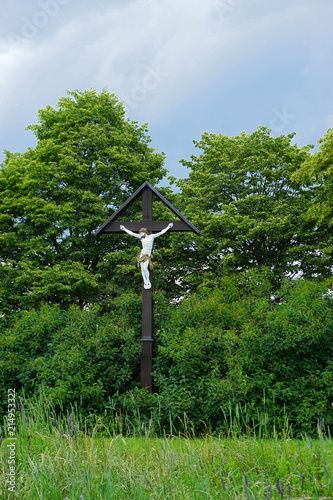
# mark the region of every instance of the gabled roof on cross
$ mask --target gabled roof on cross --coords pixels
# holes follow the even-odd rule
[[[146,181],[132,194],[120,208],[113,213],[109,219],[98,228],[95,234],[97,236],[106,233],[122,233],[120,226],[125,224],[127,228],[133,231],[138,231],[144,225],[149,231],[160,231],[166,227],[171,221],[153,221],[151,217],[140,221],[124,222],[115,222],[138,197],[145,192],[150,191],[172,211],[180,220],[178,221],[172,221],[174,224],[170,231],[192,231],[199,235],[200,231],[190,222],[156,189],[147,181]]]

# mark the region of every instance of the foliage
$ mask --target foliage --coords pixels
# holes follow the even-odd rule
[[[307,208],[306,216],[308,220],[315,221],[317,226],[318,238],[318,248],[324,262],[326,262],[326,266],[332,267],[333,261],[333,201],[333,129],[329,129],[323,138],[318,141],[320,146],[318,152],[311,156],[302,164],[300,169],[294,174],[294,178],[306,185],[312,192],[312,202]]]
[[[333,425],[333,306],[331,273],[332,261],[332,130],[322,139],[320,151],[311,157],[308,147],[290,145],[294,134],[272,138],[268,129],[260,127],[252,134],[233,137],[205,133],[195,145],[204,152],[182,163],[190,168],[189,178],[175,182],[182,192],[174,194],[168,187],[161,191],[202,231],[199,239],[191,234],[168,234],[157,242],[154,256],[155,314],[154,395],[140,389],[141,276],[135,266],[138,242],[113,235],[97,239],[93,231],[146,180],[154,184],[164,176],[163,156],[150,149],[147,128],[125,119],[123,106],[112,93],[91,91],[75,91],[60,100],[56,109],[49,107],[39,111],[39,124],[30,127],[37,136],[37,146],[23,154],[8,153],[0,171],[0,369],[1,405],[5,408],[8,387],[33,399],[42,385],[54,409],[68,411],[79,401],[85,416],[94,411],[101,417],[106,408],[113,408],[107,418],[140,416],[144,423],[158,422],[158,433],[180,431],[188,420],[194,433],[206,431],[225,432],[231,427],[227,417],[244,411],[247,419],[239,421],[241,429],[254,431],[265,417],[265,433],[316,433],[318,420],[331,430]],[[169,211],[155,199],[154,216],[160,220],[170,219]],[[131,221],[142,211],[138,201],[125,216]]]
[[[11,387],[24,391],[28,395],[32,396],[40,383],[44,383],[46,392],[55,406],[60,404],[66,407],[71,401],[79,399],[87,410],[98,409],[103,412],[103,404],[108,395],[135,387],[138,382],[140,347],[138,340],[140,328],[140,302],[136,296],[123,296],[121,305],[115,304],[113,313],[100,316],[96,307],[84,312],[77,306],[71,306],[68,311],[61,310],[59,306],[43,305],[38,312],[34,310],[23,314],[14,326],[9,329],[1,339],[0,375],[3,399],[5,395],[4,388]],[[129,306],[132,311],[131,322],[128,314],[121,314]]]
[[[60,304],[65,308],[74,303],[82,307],[95,301],[102,302],[110,293],[115,295],[115,289],[126,291],[124,276],[125,260],[116,261],[110,257],[119,250],[134,248],[130,240],[122,241],[118,238],[95,238],[94,231],[147,179],[154,184],[163,177],[166,171],[162,166],[164,158],[149,146],[150,139],[147,133],[147,128],[125,118],[124,108],[115,95],[104,90],[98,94],[94,89],[83,92],[74,91],[59,100],[56,110],[49,106],[38,112],[38,124],[29,127],[35,134],[38,142],[36,147],[22,154],[14,154],[7,152],[5,161],[0,170],[0,260],[2,264],[0,272],[0,313],[5,314],[18,310],[39,306],[40,301]],[[123,277],[113,286],[109,286],[98,266],[108,258],[109,265],[121,265]],[[133,217],[138,206],[128,216]]]
[[[314,433],[319,419],[324,419],[326,424],[332,428],[333,422],[332,393],[333,383],[333,299],[329,291],[333,282],[320,283],[302,280],[284,284],[278,297],[272,298],[268,275],[252,271],[238,276],[222,278],[219,288],[213,289],[204,286],[199,293],[184,301],[159,333],[159,345],[154,374],[155,382],[158,387],[161,405],[172,414],[174,420],[185,412],[198,429],[202,428],[202,420],[213,429],[224,428],[225,424],[223,411],[245,405],[248,416],[255,421],[259,413],[267,415],[267,428],[280,427],[286,414],[296,435],[302,432]]]
[[[140,389],[141,296],[126,294],[113,301],[109,313],[101,315],[96,307],[84,311],[73,305],[67,312],[56,306],[44,305],[40,310],[23,313],[14,325],[6,328],[0,338],[0,381],[4,410],[7,388],[14,387],[20,395],[23,389],[29,398],[37,394],[40,384],[45,385],[45,392],[56,407],[70,410],[75,401],[80,401],[83,409],[102,415],[106,406],[132,419],[139,415],[147,424],[152,417],[158,432],[169,428],[171,417],[175,432],[182,428],[185,413],[196,434],[206,428],[225,433],[230,424],[226,416],[244,409],[248,418],[240,424],[243,429],[256,428],[264,415],[266,432],[284,432],[290,425],[294,435],[316,433],[318,421],[325,421],[325,428],[333,430],[333,389],[333,300],[330,290],[333,283],[302,280],[284,283],[278,294],[273,297],[269,273],[250,270],[242,274],[224,277],[217,288],[204,286],[177,307],[170,307],[163,294],[157,294],[154,320],[156,329],[153,379],[156,393],[151,395]]]
[[[187,257],[192,263],[192,271],[184,278],[192,289],[203,280],[209,282],[220,279],[223,274],[237,272],[257,266],[268,266],[272,273],[274,286],[278,286],[282,279],[287,276],[291,278],[301,273],[306,277],[318,272],[319,260],[315,258],[314,247],[316,239],[314,222],[305,219],[304,214],[311,203],[311,191],[304,188],[301,182],[294,179],[293,174],[309,156],[310,146],[300,148],[291,144],[294,134],[276,137],[272,137],[269,130],[260,126],[256,131],[248,135],[244,132],[235,137],[204,133],[200,142],[194,141],[195,146],[203,151],[199,156],[192,156],[190,161],[181,162],[190,169],[188,178],[175,182],[182,192],[182,202],[184,213],[202,232],[198,241],[188,241]]]
[[[95,306],[83,311],[75,304],[66,311],[55,305],[43,304],[39,310],[32,310],[16,315],[16,320],[13,325],[4,329],[0,335],[0,380],[2,407],[5,408],[7,388],[15,388],[19,394],[25,393],[29,397],[36,395],[42,384],[54,407],[70,408],[73,401],[81,401],[81,407],[87,411],[103,412],[111,397],[116,397],[140,385],[141,297],[133,293],[123,294],[112,301],[109,312],[101,315],[100,308]],[[157,294],[155,299],[158,310],[154,318],[157,329],[162,327],[169,312],[163,294]]]

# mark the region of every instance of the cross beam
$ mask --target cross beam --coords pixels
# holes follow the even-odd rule
[[[167,227],[170,222],[173,222],[173,227],[168,231],[170,232],[174,231],[178,232],[193,231],[187,225],[184,221],[152,221],[148,220],[137,221],[133,221],[129,222],[128,221],[120,222],[117,221],[109,223],[104,233],[124,233],[120,228],[120,224],[124,226],[128,229],[134,232],[138,232],[143,226],[147,228],[150,232],[158,232]]]
[[[146,182],[95,232],[96,236],[106,233],[124,233],[120,228],[121,224],[133,232],[138,232],[143,227],[147,228],[149,232],[159,232],[167,227],[170,222],[173,222],[173,226],[169,231],[192,231],[199,235],[199,230],[192,224],[167,200],[152,186]],[[142,347],[141,358],[141,388],[148,388],[149,392],[153,393],[152,370],[153,338],[153,288],[146,289],[142,285],[142,334],[141,343]],[[175,221],[153,221],[153,194],[168,207],[180,220]],[[117,220],[126,210],[141,194],[142,196],[142,221],[124,222],[120,222]],[[150,282],[153,284],[152,270],[150,272]]]

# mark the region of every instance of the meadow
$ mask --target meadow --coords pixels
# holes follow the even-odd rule
[[[242,415],[231,415],[226,412],[224,417],[229,421],[228,432],[224,435],[215,435],[209,430],[200,436],[195,436],[191,423],[184,414],[183,428],[184,432],[173,435],[173,422],[158,438],[152,421],[142,423],[139,415],[135,421],[127,421],[126,416],[115,414],[113,424],[105,426],[102,417],[91,415],[84,418],[77,407],[60,418],[44,400],[21,400],[16,418],[15,463],[15,493],[8,490],[10,444],[5,421],[1,431],[1,478],[0,499],[82,500],[109,499],[153,500],[184,499],[193,500],[240,499],[333,499],[333,450],[331,438],[322,426],[318,425],[318,439],[302,438],[294,439],[286,419],[283,433],[267,435],[264,418],[256,428],[240,426]]]

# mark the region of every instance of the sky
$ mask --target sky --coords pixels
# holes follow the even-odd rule
[[[107,89],[124,102],[128,117],[140,124],[147,123],[155,150],[166,154],[165,166],[174,177],[185,178],[189,170],[178,162],[200,152],[192,140],[199,141],[203,132],[218,133],[230,136],[253,132],[260,125],[270,128],[274,136],[296,132],[293,142],[300,146],[316,143],[333,124],[333,37],[332,32],[333,0],[37,0],[2,0],[0,29],[0,162],[4,157],[2,151],[23,152],[37,143],[32,132],[24,129],[29,125],[37,123],[37,111],[49,105],[56,107],[59,98],[66,95],[66,90]]]

